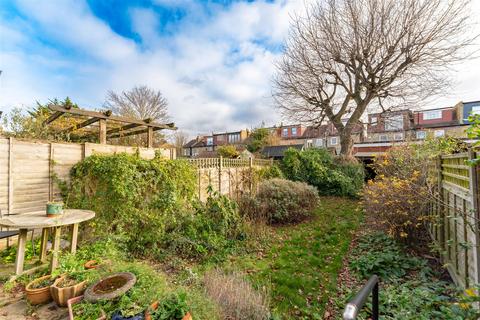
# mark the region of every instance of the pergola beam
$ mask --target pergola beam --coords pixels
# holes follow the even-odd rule
[[[117,138],[140,134],[147,133],[151,130],[152,135],[154,131],[162,130],[162,128],[154,127],[149,127],[149,128],[138,130],[128,132],[124,134],[120,133],[119,133],[109,136],[109,138]],[[152,136],[153,138],[153,135]]]
[[[136,123],[132,123],[121,127],[111,129],[107,131],[107,135],[109,135],[120,132],[135,128],[142,125]]]
[[[58,110],[54,110],[56,111],[54,114],[50,115],[51,116],[42,123],[45,125],[46,125],[54,121],[61,116],[66,112],[68,112],[68,109],[64,109],[65,111]]]
[[[143,125],[147,125],[159,129],[164,129],[177,130],[173,123],[165,124],[160,124],[149,122],[145,120],[140,120],[131,118],[127,118],[110,114],[110,115],[105,114],[101,112],[72,108],[69,109],[56,105],[48,107],[55,112],[50,118],[46,120],[46,124],[47,124],[53,121],[64,113],[68,113],[76,115],[83,116],[91,117],[108,120],[121,122],[125,123]]]
[[[77,125],[75,125],[65,130],[66,131],[72,131],[77,130],[92,124],[100,120],[101,119],[97,117],[93,117]]]

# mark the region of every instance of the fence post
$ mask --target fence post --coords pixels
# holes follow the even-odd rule
[[[13,138],[9,136],[9,144],[8,165],[8,215],[12,215],[13,201],[13,150]],[[8,237],[7,240],[9,240]]]
[[[442,159],[440,154],[436,159],[437,175],[437,183],[438,193],[437,206],[439,221],[438,220],[439,226],[439,233],[440,237],[439,241],[442,249],[445,250],[445,216],[443,200],[443,191],[442,182],[443,178],[442,171]]]
[[[222,176],[223,162],[223,158],[221,155],[219,158],[219,168],[218,175],[219,183],[218,181],[219,194],[222,194]]]
[[[475,271],[474,278],[475,284],[480,284],[480,251],[479,244],[480,246],[479,223],[480,219],[479,208],[479,201],[478,174],[478,166],[470,164],[469,172],[470,182],[469,180],[472,204],[472,212],[469,214],[473,214],[473,219],[470,220],[474,222],[473,223],[472,230],[474,234],[474,240],[475,242],[473,246],[474,264]],[[475,152],[469,147],[468,154],[468,160],[475,160]]]
[[[249,157],[249,173],[250,177],[249,182],[249,186],[250,194],[254,193],[253,192],[253,178],[254,180],[253,173],[253,158],[251,157]]]

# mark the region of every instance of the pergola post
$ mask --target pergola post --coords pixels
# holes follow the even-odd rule
[[[153,146],[153,127],[149,126],[148,126],[147,137],[147,146],[148,148],[152,148]]]
[[[106,144],[107,132],[106,119],[100,119],[99,122],[99,143],[102,144]]]

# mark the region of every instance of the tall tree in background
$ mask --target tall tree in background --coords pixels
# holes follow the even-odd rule
[[[352,130],[361,120],[366,110],[386,111],[405,106],[412,107],[432,96],[444,93],[449,83],[448,74],[452,65],[467,58],[469,53],[464,49],[477,37],[471,35],[469,18],[470,0],[318,0],[315,4],[308,6],[305,15],[294,17],[282,60],[277,65],[274,95],[279,107],[285,116],[298,121],[320,124],[325,120],[331,121],[340,134],[341,154],[350,160],[353,156]]]
[[[104,106],[109,109],[110,109],[116,114],[137,119],[150,119],[153,121],[160,123],[165,123],[169,121],[168,110],[168,101],[163,97],[162,93],[146,86],[137,86],[128,91],[122,91],[120,94],[110,90],[107,94],[107,98]],[[123,144],[143,146],[146,142],[146,134],[134,136],[122,137],[118,139],[118,144]],[[166,143],[164,135],[158,132],[154,132],[154,143],[156,146]]]
[[[145,119],[149,118],[157,122],[163,123],[169,121],[168,110],[168,103],[160,91],[156,91],[146,86],[137,86],[128,91],[124,91],[120,93],[115,93],[113,90],[108,92],[105,106],[110,109],[116,114],[128,117],[132,117],[138,119]]]
[[[180,131],[176,131],[173,135],[173,143],[176,149],[177,158],[183,155],[182,150],[183,152],[183,146],[189,141],[188,138],[188,134],[184,132],[179,130]]]

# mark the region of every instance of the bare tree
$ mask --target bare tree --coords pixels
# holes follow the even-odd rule
[[[188,134],[182,131],[176,131],[173,135],[173,142],[176,149],[177,157],[180,157],[183,153],[182,154],[183,146],[189,141],[188,138]]]
[[[128,91],[124,91],[119,94],[112,91],[108,92],[105,106],[111,109],[114,113],[125,116],[141,119],[145,119],[149,118],[152,120],[160,122],[166,122],[169,120],[168,111],[168,103],[160,91],[156,91],[146,86],[137,86]]]
[[[476,37],[469,34],[469,0],[318,0],[315,4],[308,6],[305,15],[294,17],[290,34],[285,47],[283,58],[277,64],[274,95],[283,115],[299,121],[319,124],[325,121],[331,121],[339,133],[341,145],[341,154],[347,158],[352,158],[353,143],[352,130],[360,122],[365,111],[373,109],[383,111],[406,106],[413,107],[427,98],[443,93],[450,82],[448,77],[451,65],[469,57],[467,48]]]

